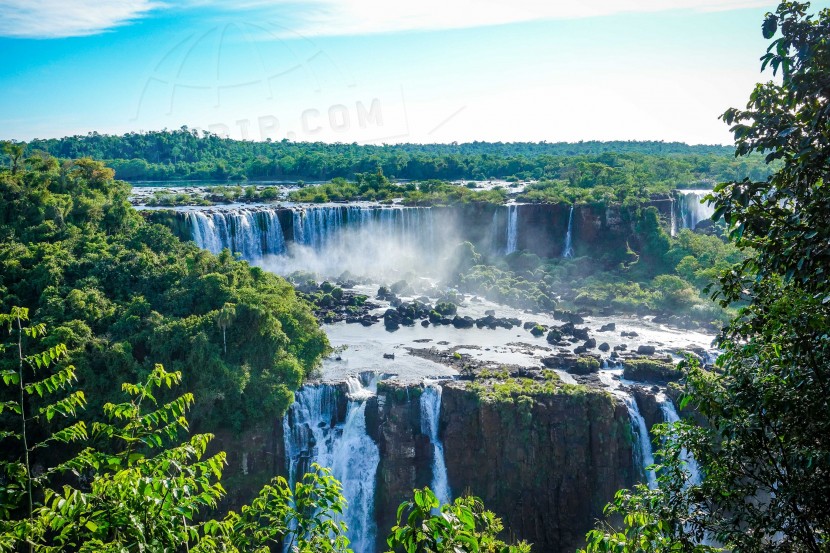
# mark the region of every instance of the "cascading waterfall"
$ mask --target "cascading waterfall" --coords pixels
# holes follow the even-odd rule
[[[294,242],[300,245],[307,246],[319,251],[329,245],[342,245],[343,231],[347,228],[380,234],[397,240],[405,245],[416,245],[429,249],[434,243],[433,210],[427,207],[376,207],[348,205],[350,206],[331,206],[309,207],[293,212]]]
[[[688,485],[697,485],[701,483],[702,479],[699,465],[691,454],[684,449],[681,450],[681,457],[684,462],[689,473]],[[679,416],[671,399],[663,394],[659,394],[657,398],[666,423],[672,424],[680,420]]]
[[[507,206],[508,214],[507,212],[506,242],[505,255],[508,255],[516,251],[518,239],[518,205],[512,204]]]
[[[675,237],[677,233],[676,201],[673,196],[670,204],[670,236]]]
[[[185,212],[185,217],[190,225],[193,239],[198,246],[218,254],[224,247],[236,253],[240,253],[243,258],[251,261],[259,259],[268,254],[280,254],[285,252],[285,240],[277,211],[272,209],[240,208],[236,209],[209,211],[196,209]]]
[[[711,193],[711,190],[688,190],[686,191],[678,191],[679,209],[681,227],[694,230],[699,222],[709,219],[714,215],[714,207],[711,203],[703,201],[704,197]]]
[[[624,401],[632,421],[632,429],[637,437],[639,444],[639,457],[640,465],[644,470],[649,488],[654,489],[658,486],[655,472],[646,468],[654,463],[651,439],[645,421],[640,412],[635,399],[629,394],[620,395]]]
[[[420,399],[421,432],[428,436],[433,446],[432,478],[431,489],[441,503],[445,504],[451,502],[452,498],[449,486],[443,445],[439,435],[439,421],[441,405],[442,389],[438,383],[427,381]]]
[[[572,243],[572,231],[574,208],[573,203],[570,208],[568,223],[564,246],[562,257],[567,258],[572,258],[574,254]]]
[[[379,449],[367,432],[365,414],[366,400],[374,395],[377,379],[373,378],[365,387],[357,377],[351,377],[346,381],[348,401],[346,417],[344,423],[336,423],[336,387],[326,384],[306,385],[295,393],[295,400],[283,420],[284,439],[289,480],[293,484],[314,463],[331,468],[333,476],[341,482],[343,495],[348,503],[342,518],[348,528],[347,535],[351,543],[350,547],[357,553],[372,553],[375,548],[374,502],[376,473],[380,458]]]

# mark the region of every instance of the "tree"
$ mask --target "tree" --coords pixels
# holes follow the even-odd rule
[[[729,551],[826,551],[830,550],[830,319],[830,225],[826,225],[830,206],[830,51],[830,9],[810,16],[807,3],[782,2],[774,13],[767,14],[763,26],[764,37],[773,40],[761,62],[782,80],[757,85],[745,110],[729,109],[723,116],[735,134],[738,157],[760,152],[778,168],[767,180],[730,182],[717,186],[711,198],[716,206],[715,217],[727,222],[730,237],[749,257],[724,273],[714,296],[724,305],[737,305],[738,313],[718,339],[723,353],[711,372],[689,363],[681,404],[693,406],[706,420],[706,426],[679,424],[672,431],[681,438],[669,439],[661,450],[661,489],[652,493],[641,488],[618,496],[610,511],[625,515],[621,531],[601,527],[589,534],[588,551],[692,550],[708,540],[721,544]],[[706,475],[700,484],[687,482],[677,450],[682,445],[692,452]]]
[[[0,440],[18,440],[19,448],[4,443],[0,473],[0,551],[170,551],[268,551],[287,542],[290,552],[348,552],[344,525],[333,518],[345,508],[340,485],[325,469],[315,465],[292,489],[283,478],[276,478],[239,514],[231,511],[222,521],[205,520],[206,510],[214,507],[225,492],[220,482],[225,460],[224,451],[205,457],[211,434],[198,434],[181,441],[178,434],[188,428],[186,413],[193,404],[193,394],[186,393],[163,403],[158,399],[181,380],[181,374],[156,365],[144,383],[122,385],[128,401],[104,404],[106,422],[93,422],[89,428],[82,420],[56,430],[49,423],[58,415],[71,420],[85,403],[83,392],[75,391],[56,401],[35,405],[37,400],[69,387],[74,378],[74,367],[65,364],[67,348],[61,344],[34,354],[24,355],[24,340],[47,339],[44,324],[23,325],[29,319],[27,309],[15,308],[0,317],[0,323],[17,331],[14,356],[19,370],[5,369],[0,374],[6,387],[18,390],[20,399],[0,402],[0,413],[8,409],[17,417],[20,430],[7,429],[8,416],[1,419]],[[39,455],[38,464],[48,463],[53,456],[44,456],[43,448],[54,443],[86,442],[86,447],[66,461],[36,472],[33,455]],[[44,438],[34,443],[28,439],[33,421]],[[37,381],[29,381],[30,374],[52,368],[52,374]],[[61,475],[61,487],[52,486],[55,475]]]
[[[217,325],[222,329],[223,339],[223,345],[224,353],[227,354],[226,330],[236,317],[236,306],[231,303],[225,303],[217,315]]]
[[[492,512],[485,510],[480,499],[472,497],[457,498],[454,503],[442,505],[429,488],[415,489],[413,499],[400,504],[397,513],[398,524],[392,528],[387,540],[389,547],[396,551],[401,550],[410,553],[448,553],[471,552],[494,553],[530,553],[530,546],[524,542],[510,546],[496,537],[503,528],[500,520]]]
[[[25,151],[26,144],[9,141],[5,141],[2,143],[4,152],[9,158],[11,171],[13,175],[17,173],[19,165],[19,162]]]

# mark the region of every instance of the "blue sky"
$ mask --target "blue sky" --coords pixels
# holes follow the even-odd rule
[[[717,118],[727,107],[744,105],[754,83],[762,79],[758,59],[766,46],[759,29],[764,14],[776,4],[747,0],[585,0],[581,3],[529,0],[460,2],[451,0],[311,0],[181,0],[177,3],[149,0],[0,0],[0,94],[0,137],[22,140],[97,132],[114,133],[188,126],[252,140],[281,139],[376,143],[412,142],[655,139],[702,143],[731,143],[730,132]]]

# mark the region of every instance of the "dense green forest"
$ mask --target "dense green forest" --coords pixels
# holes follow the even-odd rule
[[[128,203],[129,185],[113,179],[113,171],[97,161],[83,159],[61,164],[54,158],[38,155],[28,158],[23,169],[0,172],[0,307],[7,312],[13,305],[28,306],[37,320],[50,326],[55,341],[66,343],[77,367],[80,384],[98,405],[111,399],[124,379],[142,380],[157,362],[183,374],[184,387],[199,399],[193,422],[239,429],[258,419],[279,416],[293,399],[292,391],[312,372],[328,349],[328,342],[306,304],[295,296],[293,288],[281,278],[234,259],[228,252],[217,257],[173,236],[166,227],[147,223]]]
[[[392,179],[419,180],[440,179],[444,180],[505,178],[562,180],[573,186],[588,186],[667,182],[674,186],[691,186],[767,175],[761,156],[734,160],[734,148],[723,146],[691,146],[679,143],[647,142],[515,143],[417,144],[374,145],[279,142],[256,142],[227,139],[183,127],[179,130],[127,134],[120,136],[94,134],[57,139],[32,140],[27,146],[29,152],[42,151],[59,158],[75,159],[86,157],[104,161],[115,170],[117,178],[128,180],[251,180],[298,179],[327,180],[337,177],[352,179],[359,173],[374,173],[379,169]]]

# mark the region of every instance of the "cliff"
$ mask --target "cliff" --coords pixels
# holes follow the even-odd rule
[[[455,493],[468,490],[483,499],[487,507],[502,517],[506,528],[515,536],[533,543],[535,551],[544,552],[572,551],[584,543],[584,535],[602,515],[602,509],[618,489],[630,486],[635,482],[637,470],[634,466],[629,416],[625,407],[606,393],[592,390],[536,396],[529,411],[518,404],[498,401],[480,401],[477,395],[466,390],[463,383],[453,383],[444,388],[441,423],[450,484]]]

